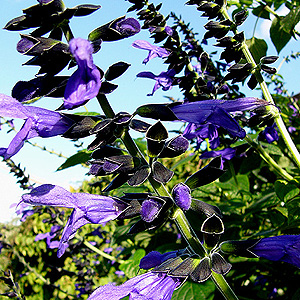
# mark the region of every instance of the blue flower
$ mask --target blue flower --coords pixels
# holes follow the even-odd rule
[[[150,60],[156,57],[165,58],[169,56],[170,54],[170,52],[163,48],[155,45],[153,45],[146,41],[142,40],[137,40],[131,45],[134,47],[140,49],[148,50],[149,51],[148,55],[143,61],[144,64],[147,64],[149,61]]]
[[[175,185],[172,191],[172,196],[177,206],[184,210],[188,210],[190,208],[192,200],[191,195],[191,191],[189,187],[185,184],[183,183],[179,183]]]
[[[224,167],[224,163],[225,161],[230,160],[235,156],[236,150],[232,148],[225,148],[225,149],[214,151],[208,151],[203,153],[200,157],[200,159],[206,159],[220,156],[221,158],[221,163],[220,168],[223,169]]]
[[[175,258],[178,256],[179,252],[179,249],[178,251],[176,250],[177,251],[172,251],[162,254],[160,252],[156,251],[152,251],[150,252],[140,260],[140,262],[139,267],[142,269],[148,270],[152,268],[156,267],[160,265],[165,261],[171,258]]]
[[[283,235],[279,236],[264,238],[260,240],[253,246],[247,249],[252,253],[259,257],[265,258],[272,261],[281,261],[289,263],[299,268],[300,268],[300,235]]]
[[[59,245],[57,254],[60,258],[68,246],[68,241],[73,238],[79,228],[89,223],[96,224],[104,224],[109,221],[117,218],[129,205],[116,198],[106,196],[82,193],[72,193],[58,186],[46,184],[33,189],[30,193],[23,195],[20,203],[24,203],[32,205],[40,205],[60,207],[73,208],[72,212],[63,231]]]
[[[152,93],[146,95],[149,96],[153,96],[154,92],[161,87],[162,87],[163,91],[167,91],[167,90],[171,89],[175,74],[176,74],[174,70],[172,69],[166,72],[162,72],[158,75],[155,75],[151,72],[141,72],[137,74],[137,78],[138,77],[148,78],[156,80],[156,82],[153,88]]]
[[[220,144],[219,136],[218,131],[218,126],[208,123],[201,125],[200,125],[193,123],[189,123],[185,129],[183,133],[183,136],[191,140],[195,138],[196,138],[197,144],[196,149],[199,149],[201,144],[205,139],[209,139],[210,148],[213,149],[217,148]]]
[[[170,300],[175,289],[181,285],[183,278],[171,277],[163,273],[159,273],[147,272],[147,273],[140,275],[130,279],[121,285],[119,286],[114,285],[113,283],[107,284],[96,289],[90,296],[87,300],[119,300],[129,295],[131,300]]]
[[[264,137],[269,144],[270,144],[275,141],[278,141],[279,137],[278,133],[275,127],[276,126],[274,122],[272,126],[268,126],[260,133],[260,137]]]
[[[206,124],[212,124],[219,127],[223,127],[225,129],[234,137],[244,138],[246,134],[244,130],[239,125],[235,119],[229,113],[235,113],[244,111],[249,110],[253,110],[260,107],[268,105],[268,102],[257,98],[249,97],[247,98],[241,98],[233,100],[218,100],[218,99],[198,101],[177,105],[170,107],[172,111],[179,120],[201,125]]]
[[[126,18],[124,17],[119,21],[112,25],[114,26],[110,27],[112,28],[119,32],[122,36],[122,38],[129,37],[130,37],[140,32],[141,28],[139,23],[136,19],[132,18]]]
[[[40,241],[38,240],[46,239],[46,241],[47,247],[49,247],[51,249],[58,248],[59,246],[59,242],[57,241],[52,241],[56,236],[58,231],[59,231],[61,227],[59,225],[55,225],[51,227],[50,232],[45,233],[41,233],[39,234],[35,237],[35,241]]]
[[[264,258],[273,261],[279,261],[286,262],[300,268],[300,235],[281,235],[283,236],[278,236],[263,238],[259,240],[251,240],[225,241],[220,244],[220,249],[223,253],[230,254],[235,254],[240,256],[249,257],[254,257],[253,256]]]
[[[76,38],[71,40],[69,44],[69,48],[71,53],[74,57],[77,63],[78,68],[72,75],[69,79],[66,86],[64,96],[64,108],[68,109],[72,109],[79,106],[85,104],[89,100],[97,95],[99,91],[101,84],[101,77],[100,72],[95,64],[94,66],[92,55],[93,51],[93,47],[90,42],[84,39],[80,38]]]
[[[17,153],[23,146],[25,141],[31,138],[38,137],[46,138],[64,134],[75,122],[57,112],[33,106],[24,106],[15,99],[9,96],[0,93],[0,117],[19,118],[26,120],[23,126],[13,139],[7,148],[0,148],[0,156],[4,156],[4,159],[8,159]]]

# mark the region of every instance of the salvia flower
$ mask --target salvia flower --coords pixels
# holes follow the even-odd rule
[[[119,32],[122,36],[123,38],[132,36],[140,32],[141,28],[140,24],[139,23],[136,19],[132,18],[124,18],[119,21],[113,24],[112,28]]]
[[[8,159],[17,153],[22,147],[25,141],[31,138],[38,137],[46,138],[64,134],[75,122],[57,112],[33,106],[24,106],[15,99],[0,93],[0,116],[5,117],[25,119],[25,122],[23,126],[13,139],[7,148],[0,148],[0,156],[4,156],[4,159]]]
[[[176,74],[175,70],[171,69],[166,72],[161,72],[159,75],[155,75],[151,72],[141,72],[137,74],[137,77],[141,77],[145,78],[154,79],[156,82],[151,93],[146,95],[149,96],[153,96],[154,92],[160,88],[161,86],[163,91],[171,90],[174,79],[175,74]]]
[[[41,233],[39,234],[35,237],[35,241],[37,241],[41,240],[46,239],[47,248],[48,247],[51,249],[60,247],[59,246],[59,241],[52,241],[56,236],[58,231],[59,231],[61,227],[59,225],[55,225],[51,227],[50,232],[45,233]]]
[[[179,120],[180,120],[196,124],[200,124],[209,123],[221,127],[225,129],[234,137],[244,138],[246,134],[244,130],[240,127],[236,120],[229,114],[248,110],[252,110],[268,105],[268,102],[261,99],[250,97],[246,98],[241,98],[233,100],[219,100],[215,99],[209,100],[198,101],[177,105],[170,107],[171,110]]]
[[[186,127],[183,133],[183,136],[191,140],[195,138],[196,138],[196,149],[200,149],[201,143],[207,139],[209,140],[210,148],[213,149],[217,148],[220,144],[219,136],[218,131],[218,126],[216,126],[210,123],[205,123],[207,124],[200,125],[193,123],[189,123]]]
[[[152,59],[156,57],[165,58],[169,56],[170,52],[163,48],[155,45],[153,45],[146,41],[142,40],[137,40],[131,45],[134,47],[140,49],[148,50],[149,52],[148,56],[143,60],[143,63],[146,64]]]
[[[278,236],[263,238],[259,240],[230,241],[221,242],[220,247],[221,251],[228,254],[234,254],[247,257],[252,256],[261,257],[273,261],[279,261],[286,262],[300,268],[300,235],[281,235],[283,236]]]
[[[278,141],[279,137],[278,133],[275,127],[276,126],[274,122],[273,125],[269,126],[268,126],[260,133],[260,137],[262,137],[270,144],[275,141]]]
[[[130,279],[121,285],[117,286],[112,283],[110,283],[100,287],[93,292],[87,300],[119,300],[129,295],[131,300],[153,300],[151,299],[160,300],[170,300],[175,289],[179,287],[182,282],[182,278],[168,276],[168,275],[163,273],[159,273],[147,272],[147,273],[134,277]]]
[[[289,263],[299,268],[300,268],[300,235],[283,235],[279,236],[264,238],[260,240],[253,246],[248,249],[252,253],[259,257],[265,258],[272,261],[281,261]]]
[[[188,210],[190,208],[192,199],[191,196],[191,191],[189,187],[186,184],[182,183],[178,183],[180,184],[175,185],[172,191],[172,194],[174,201],[178,207],[179,205],[179,207],[184,210]]]
[[[235,156],[236,152],[236,150],[232,148],[223,148],[225,149],[214,151],[208,151],[203,153],[200,157],[200,159],[206,159],[220,156],[221,158],[221,163],[220,168],[223,169],[224,167],[224,162],[228,160],[230,160]]]
[[[83,193],[72,193],[66,190],[61,187],[49,184],[45,184],[33,189],[30,193],[23,195],[20,203],[26,203],[32,205],[41,205],[59,207],[74,208],[63,231],[59,245],[57,254],[60,258],[68,246],[68,241],[73,238],[79,228],[89,223],[96,224],[104,224],[109,221],[117,218],[128,206],[126,203],[116,198],[106,196]]]
[[[70,52],[74,57],[77,63],[78,68],[72,75],[69,79],[65,89],[64,98],[64,108],[71,109],[79,106],[85,104],[89,100],[97,95],[99,91],[101,84],[101,77],[100,72],[95,64],[94,66],[92,55],[93,51],[93,47],[90,42],[84,39],[80,38],[75,38],[70,41],[69,46]]]
[[[180,250],[172,251],[162,254],[160,252],[156,251],[152,251],[150,252],[140,260],[140,262],[139,267],[143,269],[148,270],[152,268],[156,267],[160,265],[165,261],[171,258],[175,258],[180,254]]]

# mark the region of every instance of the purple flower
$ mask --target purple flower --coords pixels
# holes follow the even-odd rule
[[[297,129],[295,127],[291,126],[289,126],[288,129],[289,133],[292,134],[295,132],[296,132]]]
[[[119,277],[124,277],[125,275],[124,271],[118,270],[114,272],[116,273],[115,274]]]
[[[139,23],[136,19],[132,18],[126,18],[124,17],[123,19],[115,23],[112,27],[114,29],[119,32],[122,36],[122,38],[132,36],[140,32],[141,28]]]
[[[189,187],[183,183],[178,183],[180,184],[175,185],[172,192],[172,196],[177,206],[184,210],[188,210],[190,208],[191,204],[191,199],[192,201],[191,195],[191,191]]]
[[[119,199],[105,196],[82,193],[72,193],[58,186],[46,184],[33,189],[30,193],[23,195],[20,203],[25,203],[33,205],[40,205],[73,208],[72,212],[63,231],[59,245],[57,254],[60,258],[68,246],[68,241],[73,238],[79,228],[89,223],[98,224],[104,224],[109,221],[117,218],[128,206],[128,205]]]
[[[162,208],[163,204],[153,197],[154,198],[147,199],[144,201],[143,202],[141,208],[141,216],[142,220],[149,223],[153,221],[158,215]]]
[[[223,169],[225,161],[230,160],[235,156],[236,150],[232,148],[226,148],[221,150],[215,151],[210,151],[203,153],[200,157],[200,159],[206,159],[221,156],[221,163],[220,168]]]
[[[110,254],[113,250],[113,248],[111,247],[107,247],[109,248],[105,248],[104,251],[106,253]]]
[[[201,125],[207,123],[224,128],[234,137],[244,138],[246,134],[244,130],[240,127],[236,120],[229,114],[249,110],[253,110],[260,107],[268,105],[268,102],[257,98],[249,97],[247,98],[241,98],[233,100],[219,100],[215,99],[211,100],[195,101],[196,102],[185,103],[178,105],[170,107],[170,108],[177,118],[183,121]]]
[[[264,238],[260,240],[253,246],[247,249],[252,253],[259,257],[265,258],[272,261],[281,261],[289,263],[299,268],[300,268],[300,235],[283,235],[279,236]]]
[[[58,248],[59,246],[59,242],[57,241],[52,241],[52,239],[56,237],[57,233],[61,227],[59,225],[55,225],[51,227],[50,232],[45,233],[41,233],[39,234],[35,237],[35,241],[40,241],[38,240],[46,239],[46,241],[47,247],[49,247],[51,249]]]
[[[281,235],[283,236],[278,236],[263,238],[259,240],[249,240],[227,241],[221,243],[220,248],[223,253],[230,254],[234,254],[247,257],[253,257],[254,254],[257,257],[261,257],[273,261],[279,261],[286,262],[300,268],[300,235]]]
[[[267,126],[260,134],[260,136],[265,138],[268,143],[270,144],[274,141],[278,141],[279,137],[277,130],[275,128],[275,124],[274,122],[272,126]]]
[[[140,49],[148,50],[149,51],[148,55],[143,61],[144,64],[147,64],[149,61],[150,60],[156,57],[165,58],[169,56],[170,52],[163,48],[158,46],[153,45],[146,41],[142,40],[137,40],[131,45],[134,47]]]
[[[171,277],[166,274],[162,273],[157,273],[147,272],[147,273],[137,276],[127,281],[121,285],[117,286],[111,283],[100,287],[93,292],[87,300],[119,300],[126,296],[130,295],[130,300],[153,300],[151,299],[160,300],[170,300],[175,289],[180,286],[182,282],[182,278]]]
[[[174,32],[174,30],[169,26],[165,26],[165,27],[164,31],[168,34],[166,35],[172,36]]]
[[[10,207],[10,208],[18,206],[16,210],[16,214],[19,215],[21,214],[22,215],[20,219],[21,222],[25,222],[26,218],[34,214],[35,212],[35,210],[33,209],[29,209],[29,207],[31,207],[24,203],[20,203],[19,206],[17,203],[13,203]]]
[[[45,138],[63,134],[75,123],[72,120],[60,114],[60,113],[37,107],[31,106],[24,106],[15,99],[9,96],[0,93],[0,117],[20,118],[26,120],[23,126],[13,139],[7,148],[0,148],[0,156],[4,156],[4,159],[8,159],[17,153],[22,147],[25,141],[31,138],[37,137],[39,136]]]
[[[163,91],[166,91],[172,88],[172,84],[174,80],[175,73],[176,72],[172,69],[166,72],[162,72],[158,75],[155,75],[151,72],[141,72],[137,74],[137,78],[138,77],[148,78],[156,80],[156,82],[154,86],[151,94],[147,94],[147,96],[153,96],[154,92],[161,87]]]
[[[64,96],[64,108],[71,109],[79,106],[85,104],[89,100],[97,95],[99,91],[101,84],[101,77],[100,72],[94,63],[92,58],[93,48],[89,41],[81,38],[75,38],[70,41],[69,46],[70,51],[75,58],[78,68],[72,75],[69,79],[66,86]]]
[[[208,139],[210,144],[210,148],[213,149],[217,148],[220,144],[218,131],[217,128],[219,127],[210,123],[207,123],[203,125],[198,125],[194,123],[189,123],[185,129],[183,133],[183,136],[190,140],[196,138],[197,142],[197,147],[195,148],[199,149],[202,142],[206,139]]]
[[[147,255],[143,257],[140,261],[139,267],[142,269],[144,269],[148,270],[155,267],[160,265],[165,261],[171,258],[174,258],[178,256],[179,251],[172,251],[162,254],[160,252],[156,251],[152,251],[147,254]]]

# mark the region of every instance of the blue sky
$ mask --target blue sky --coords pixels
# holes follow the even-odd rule
[[[151,71],[156,74],[167,69],[160,59],[151,60],[146,66],[141,63],[148,53],[130,46],[135,39],[145,39],[150,41],[148,32],[144,31],[136,37],[112,43],[104,43],[101,50],[94,57],[94,62],[104,70],[117,61],[124,61],[132,65],[125,74],[114,82],[120,86],[117,90],[108,96],[112,106],[117,111],[127,111],[132,113],[137,106],[150,102],[155,103],[166,102],[165,96],[181,97],[177,87],[167,92],[157,91],[154,97],[146,97],[147,93],[151,92],[154,82],[148,79],[136,78],[136,74],[142,71]],[[33,180],[39,183],[48,183],[59,184],[67,188],[71,185],[78,185],[85,176],[86,170],[79,166],[65,171],[55,172],[58,166],[64,162],[64,158],[57,158],[27,144],[13,159],[17,163],[21,163]],[[16,51],[16,45],[19,40],[19,33],[0,30],[0,54],[0,93],[10,94],[13,87],[18,80],[31,80],[39,69],[37,67],[29,66],[20,66],[29,59]],[[66,0],[65,3],[69,8],[82,3],[99,4],[103,7],[91,16],[71,19],[71,26],[75,37],[86,38],[89,32],[95,28],[113,19],[124,15],[130,4],[123,0],[82,1],[74,0]],[[0,178],[1,182],[0,189],[0,222],[10,220],[14,210],[8,210],[10,203],[18,201],[22,192],[15,183],[15,178],[12,177],[4,163],[0,162]],[[200,36],[204,33],[203,25],[207,22],[207,18],[200,18],[200,13],[192,6],[185,6],[183,1],[163,0],[162,14],[167,15],[170,11],[174,11],[188,21]],[[2,8],[0,12],[1,27],[4,27],[7,22],[13,18],[22,14],[22,10],[38,2],[34,0],[2,0]],[[56,138],[46,139],[35,138],[31,141],[55,151],[61,152],[67,156],[74,154],[77,150],[70,141]],[[291,92],[296,93],[300,92],[298,71],[300,64],[294,61],[282,67],[281,72],[287,82]],[[256,33],[259,37],[265,39],[270,45],[268,55],[277,55],[274,46],[270,44],[268,34],[269,23],[262,19],[259,23]],[[43,99],[36,104],[51,109],[57,108],[61,103],[61,99]],[[285,55],[290,54],[291,50],[297,51],[299,47],[299,41],[292,41],[287,48],[283,50],[276,66]],[[1,147],[6,147],[15,133],[6,135],[6,130],[1,130],[0,135]],[[246,38],[251,38],[253,22],[249,19],[242,28],[246,31]],[[87,106],[88,110],[101,112],[96,102],[91,100]],[[257,92],[250,91],[245,87],[245,93],[249,96],[260,96]],[[209,39],[210,45],[214,44],[215,40]],[[16,122],[17,128],[21,126],[22,122]],[[64,72],[70,75],[74,70]],[[210,52],[212,48],[208,47],[206,51]],[[132,12],[127,16],[133,16]]]

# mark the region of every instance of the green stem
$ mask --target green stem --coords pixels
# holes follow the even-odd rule
[[[275,116],[275,121],[278,128],[287,147],[291,153],[294,160],[298,167],[300,168],[300,154],[293,141],[291,138],[289,133],[284,123],[280,114],[278,113],[276,117]],[[258,69],[255,69],[254,73],[258,82],[259,83],[262,90],[262,92],[266,100],[271,104],[275,105],[275,103],[270,92],[269,91],[267,85]],[[256,63],[248,47],[244,41],[242,44],[242,50],[245,57],[248,62],[252,64],[254,68],[255,68]],[[225,7],[223,7],[221,11],[225,19],[230,19],[230,18],[227,11]],[[238,33],[237,30],[234,30],[234,34]]]
[[[174,210],[171,218],[174,220],[180,231],[182,235],[190,246],[193,251],[194,252],[202,257],[206,256],[207,254],[205,249],[197,237],[195,233],[189,223],[185,215],[182,210],[178,207],[177,206]]]
[[[280,17],[272,8],[261,1],[256,1],[265,8],[263,9],[265,10],[273,15],[278,18],[280,18]]]
[[[108,260],[115,261],[121,264],[125,262],[125,261],[112,256],[108,254],[97,248],[87,241],[84,241],[83,244],[87,247],[89,248],[96,253],[102,256],[103,257],[107,258]]]
[[[216,285],[219,290],[222,294],[227,300],[238,300],[238,298],[228,284],[223,276],[214,272],[212,272],[212,279]]]
[[[261,145],[254,141],[248,136],[246,136],[245,139],[260,155],[271,167],[273,167],[276,173],[281,176],[288,181],[290,181],[294,179],[292,176],[279,166],[273,158],[263,149]]]
[[[110,118],[114,118],[115,116],[115,114],[108,101],[105,95],[103,94],[98,94],[97,97],[99,103],[103,111],[106,116],[106,117]]]

